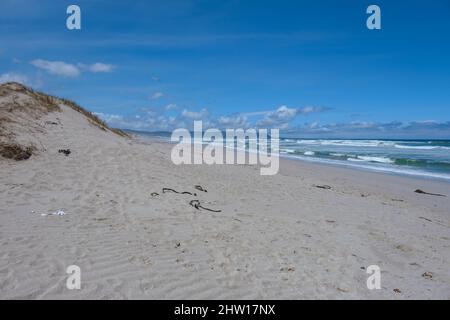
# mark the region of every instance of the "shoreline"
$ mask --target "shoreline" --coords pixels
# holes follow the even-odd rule
[[[403,171],[394,171],[381,167],[377,168],[377,167],[360,164],[360,165],[352,163],[336,162],[334,163],[326,159],[317,158],[313,158],[293,156],[285,153],[279,153],[280,163],[282,159],[299,162],[314,164],[321,166],[328,166],[336,168],[340,168],[378,174],[382,174],[401,177],[411,178],[420,180],[441,182],[450,184],[450,176],[447,178],[441,176],[437,173],[416,171],[407,172]],[[146,141],[160,143],[170,145],[174,145],[177,143],[169,141],[164,137],[145,135],[133,132],[137,140],[145,144]]]
[[[434,178],[426,178],[426,177],[375,171],[369,169],[353,167],[348,167],[344,165],[337,165],[284,157],[280,155],[280,167],[279,171],[275,176],[280,175],[284,176],[309,178],[314,179],[317,175],[329,177],[334,181],[345,180],[350,180],[354,183],[358,183],[359,188],[369,187],[368,190],[382,189],[386,192],[403,196],[419,205],[425,202],[429,205],[434,204],[436,196],[426,195],[420,195],[414,192],[416,189],[423,189],[430,193],[444,194],[446,198],[450,197],[450,181]],[[172,143],[165,141],[155,141],[151,144],[159,144],[164,148],[169,156]],[[178,166],[186,168],[192,166],[200,167],[202,166],[209,167],[205,164],[187,164]],[[260,168],[260,165],[252,165],[244,164],[239,166]],[[210,165],[214,167],[228,166],[235,166],[227,164]],[[329,180],[321,180],[323,184]],[[405,188],[398,188],[399,184]],[[143,145],[148,145],[144,141]],[[443,206],[442,210],[447,209]],[[166,161],[170,161],[170,157]]]
[[[422,180],[431,181],[438,181],[448,183],[450,183],[450,175],[448,178],[444,177],[428,172],[412,171],[407,173],[407,172],[399,170],[397,171],[386,169],[381,167],[379,168],[375,167],[367,166],[363,164],[360,165],[347,163],[333,163],[329,161],[323,161],[319,158],[312,159],[314,158],[309,159],[305,157],[300,158],[300,157],[285,155],[280,155],[280,158],[283,158],[295,161],[306,162],[308,163],[334,167],[339,168],[345,168],[350,170],[354,170],[366,172],[396,176],[401,177],[408,177]]]

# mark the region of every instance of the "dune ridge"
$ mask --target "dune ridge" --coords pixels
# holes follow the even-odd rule
[[[40,121],[43,117],[51,113],[59,114],[67,107],[72,109],[83,115],[84,119],[93,125],[104,131],[109,131],[124,137],[128,137],[128,134],[118,129],[111,128],[104,122],[92,113],[70,100],[53,96],[36,91],[19,83],[10,82],[0,85],[0,155],[15,160],[26,160],[36,151],[45,151],[43,144],[36,138],[41,134],[45,134],[47,125],[61,125],[60,118],[56,116],[54,121]]]

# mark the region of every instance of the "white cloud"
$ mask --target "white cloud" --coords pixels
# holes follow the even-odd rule
[[[257,126],[262,127],[277,127],[281,129],[285,129],[289,127],[289,122],[295,119],[299,115],[303,114],[304,115],[312,113],[325,111],[329,109],[321,107],[308,106],[301,108],[290,108],[285,105],[283,105],[272,111],[265,112],[263,119],[257,121]]]
[[[36,59],[30,62],[32,65],[40,69],[44,70],[50,74],[66,77],[76,77],[80,75],[82,71],[94,73],[107,73],[112,72],[115,67],[112,65],[98,62],[90,65],[79,63],[76,65],[68,63],[61,61],[51,61],[40,59]]]
[[[28,77],[22,74],[17,73],[13,72],[9,72],[11,73],[5,73],[0,75],[0,83],[13,82],[17,82],[26,85],[30,85],[30,83]]]
[[[258,112],[253,114],[264,116],[260,120],[256,121],[256,126],[266,128],[271,127],[282,129],[285,135],[297,137],[350,138],[391,138],[395,137],[402,138],[435,138],[444,139],[450,137],[450,121],[441,121],[432,120],[405,122],[394,121],[384,123],[369,121],[356,121],[337,123],[330,123],[322,124],[318,121],[308,122],[291,127],[293,119],[299,115],[325,111],[325,108],[317,107],[290,108],[286,106],[281,106],[274,110],[262,113]],[[175,116],[166,114],[167,109],[163,107],[159,110],[147,109],[142,108],[135,114],[128,116],[109,114],[97,114],[113,127],[146,131],[171,131],[177,128],[185,128],[192,131],[193,120],[203,120],[203,129],[210,128],[226,129],[231,128],[247,128],[255,126],[254,119],[250,123],[248,114],[236,114],[213,117],[206,108],[196,111],[185,109],[178,111]]]
[[[52,74],[65,77],[76,77],[80,75],[80,70],[75,65],[67,63],[60,61],[50,61],[39,59],[31,61],[32,65],[49,73]]]
[[[169,104],[165,106],[165,109],[168,110],[172,110],[177,109],[177,105],[175,104]]]
[[[208,110],[204,108],[198,112],[194,111],[190,111],[186,109],[183,110],[181,114],[182,117],[194,120],[199,120],[208,116]]]
[[[166,130],[170,131],[176,128],[183,128],[192,129],[194,120],[203,120],[203,128],[243,128],[248,127],[247,118],[239,114],[227,116],[221,116],[217,118],[211,116],[208,109],[204,108],[198,111],[188,110],[189,109],[178,110],[178,106],[174,104],[170,104],[158,110],[147,108],[140,108],[137,113],[131,116],[125,117],[114,115],[102,115],[101,117],[110,124],[123,128],[129,128],[139,130],[148,130],[153,131]],[[177,110],[175,114],[167,111]]]
[[[155,100],[160,98],[164,96],[165,95],[161,92],[155,92],[151,97],[151,99]]]
[[[185,127],[184,123],[180,122],[176,117],[168,117],[164,115],[158,114],[151,112],[141,114],[128,117],[116,114],[94,113],[103,120],[107,122],[110,126],[118,128],[127,129],[146,131],[169,131],[181,127]]]
[[[249,127],[249,124],[246,116],[239,114],[234,114],[236,115],[225,116],[221,116],[217,119],[217,123],[220,129],[221,128],[245,128]]]
[[[273,111],[266,113],[263,119],[262,119],[257,122],[257,126],[262,127],[272,127],[276,126],[280,128],[286,128],[289,122],[295,118],[298,113],[298,110],[294,108],[289,108],[284,105]]]
[[[80,64],[77,65],[83,70],[85,70],[94,73],[108,73],[113,71],[114,67],[113,65],[98,62],[90,65]]]
[[[330,110],[329,108],[320,107],[312,106],[305,106],[307,107],[299,108],[297,110],[297,114],[307,114],[311,113],[322,112]]]
[[[134,114],[130,116],[110,115],[100,115],[104,120],[113,126],[138,130],[155,131],[170,131],[176,128],[182,128],[191,129],[195,120],[203,120],[203,128],[215,128],[222,129],[241,128],[245,129],[254,126],[256,120],[256,126],[268,128],[273,127],[283,129],[287,129],[290,122],[299,114],[305,114],[322,111],[324,109],[314,107],[294,108],[290,108],[286,106],[281,106],[274,110],[270,111],[252,113],[251,116],[259,116],[259,121],[256,119],[249,120],[250,115],[243,113],[239,113],[228,115],[212,116],[207,108],[199,110],[192,110],[186,109],[178,110],[174,116],[173,112],[168,112],[177,108],[176,104],[170,104],[159,109],[141,108]],[[319,123],[315,123],[311,128],[320,127]]]
[[[298,126],[289,130],[290,135],[309,137],[346,138],[344,137],[355,138],[434,138],[445,139],[450,136],[450,121],[445,122],[431,121],[423,121],[403,122],[395,121],[383,123],[367,121],[354,121],[350,122],[320,124],[316,122],[310,124],[306,123]]]
[[[112,71],[114,67],[113,65],[101,63],[94,63],[94,64],[90,66],[89,70],[92,72],[96,73],[100,72],[105,73],[112,72]]]

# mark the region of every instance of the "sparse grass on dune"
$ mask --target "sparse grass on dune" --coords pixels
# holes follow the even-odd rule
[[[32,146],[40,139],[35,140],[32,133],[25,141],[29,140],[29,143],[25,143],[16,141],[18,133],[28,132],[29,136],[32,131],[44,133],[45,129],[39,121],[40,118],[50,113],[63,111],[61,106],[64,105],[74,110],[79,113],[91,124],[106,132],[108,131],[119,136],[129,138],[128,134],[119,129],[111,128],[101,119],[91,112],[85,109],[76,103],[70,100],[42,93],[18,83],[10,82],[0,85],[0,157],[16,160],[24,160],[30,158],[34,150],[38,150]]]
[[[93,124],[97,126],[101,129],[105,131],[108,130],[114,132],[114,133],[124,137],[129,137],[129,135],[123,131],[119,129],[115,128],[111,128],[102,120],[94,114],[92,112],[88,111],[74,102],[70,100],[62,98],[57,98],[64,104],[70,107],[76,111],[82,114]]]
[[[9,109],[10,112],[16,108],[37,107],[46,113],[51,112],[61,112],[60,104],[63,104],[82,114],[87,118],[89,122],[98,127],[104,131],[110,131],[120,136],[129,138],[129,135],[125,132],[119,129],[111,128],[102,120],[91,112],[87,110],[71,100],[42,93],[18,83],[11,82],[0,85],[0,97],[7,95],[9,91],[13,91],[23,93],[38,102],[37,104],[31,104],[26,102],[22,103],[19,103],[13,98],[13,104]]]
[[[13,96],[13,102],[9,105],[8,111],[12,111],[16,108],[20,108],[33,107],[39,109],[37,110],[45,113],[52,112],[60,112],[61,110],[58,103],[58,98],[53,96],[42,93],[34,90],[30,88],[18,83],[11,82],[0,85],[0,96],[6,96],[12,91],[24,94],[30,98],[30,101],[24,101],[18,102],[17,96]],[[38,103],[31,103],[36,102]]]

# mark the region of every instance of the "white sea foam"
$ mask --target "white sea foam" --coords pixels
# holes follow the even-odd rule
[[[345,156],[345,154],[339,153],[330,153],[331,156],[341,157]]]
[[[308,156],[312,156],[315,155],[315,152],[311,151],[308,151],[304,152],[304,155]]]
[[[435,150],[437,149],[450,150],[450,147],[440,146],[413,146],[397,144],[395,146],[396,148],[405,149],[409,149],[426,150]]]
[[[450,174],[430,172],[421,170],[409,169],[407,168],[394,166],[386,164],[371,165],[367,162],[359,159],[353,158],[349,158],[350,161],[344,161],[338,160],[304,156],[298,155],[285,155],[284,157],[288,158],[292,158],[302,160],[310,162],[314,162],[357,168],[372,171],[382,172],[396,174],[415,176],[448,180],[450,180]]]
[[[396,145],[394,141],[370,140],[330,140],[319,139],[315,140],[297,140],[298,144],[308,145],[329,146],[338,146],[359,147],[388,147]]]
[[[366,161],[361,159],[355,158],[350,158],[352,157],[348,158],[347,157],[347,161],[360,162],[366,162]]]
[[[372,162],[385,163],[393,163],[396,162],[391,159],[386,157],[382,157],[364,156],[357,156],[357,159],[364,161]]]
[[[297,140],[297,143],[300,144],[318,145],[320,145],[320,142],[317,142],[321,140]]]
[[[295,153],[295,150],[291,149],[280,149],[280,152],[283,153]]]

